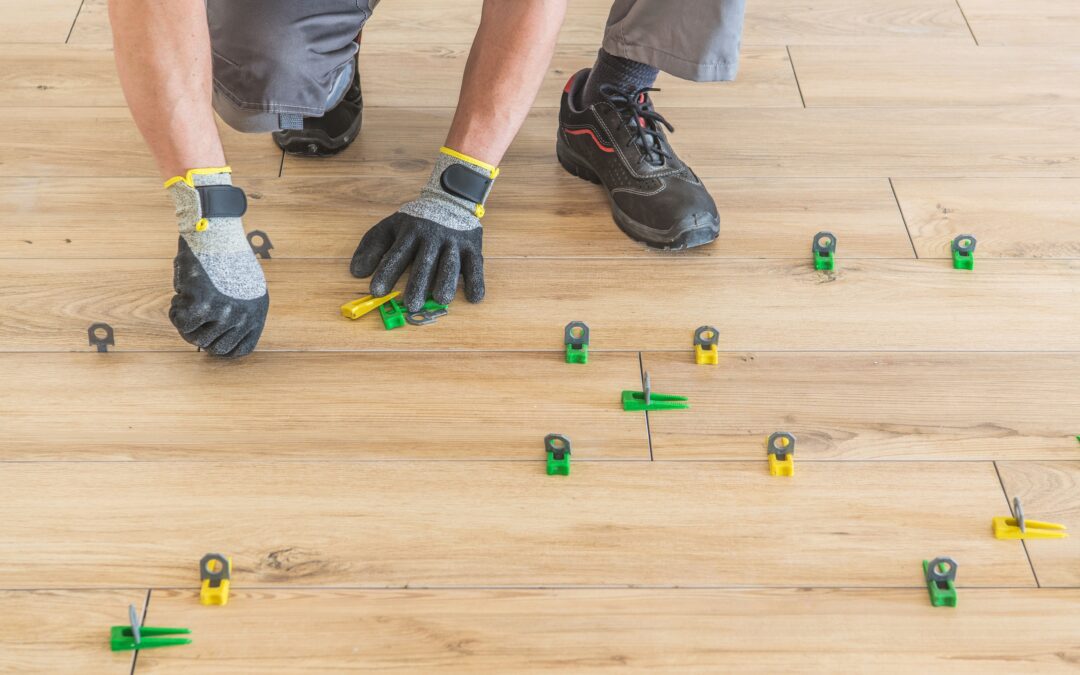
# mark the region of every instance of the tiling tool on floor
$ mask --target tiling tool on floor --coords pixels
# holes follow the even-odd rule
[[[129,605],[129,615],[130,625],[112,626],[110,632],[110,645],[112,651],[121,651],[140,650],[182,645],[192,643],[190,638],[161,637],[171,635],[190,634],[190,630],[186,628],[176,628],[141,626],[139,618],[134,605]]]
[[[203,605],[226,605],[228,601],[231,575],[231,559],[217,553],[207,553],[200,561],[200,575],[201,581],[200,600]]]
[[[820,231],[814,237],[812,247],[815,269],[820,270],[833,270],[835,266],[836,237],[829,231]]]
[[[274,248],[267,234],[260,230],[253,230],[246,235],[247,240],[253,252],[259,257],[263,259],[271,259],[270,250]],[[257,239],[260,243],[256,243]]]
[[[684,409],[689,409],[688,397],[682,396],[651,392],[651,381],[649,373],[645,373],[644,380],[644,391],[638,391],[626,390],[622,391],[622,403],[624,411],[650,411]]]
[[[378,308],[382,305],[400,295],[400,292],[394,291],[388,295],[379,297],[368,295],[345,304],[341,306],[341,312],[344,317],[355,320]]]
[[[102,322],[98,322],[89,326],[88,333],[89,345],[96,347],[98,352],[104,353],[108,351],[108,346],[115,346],[114,333],[113,329],[109,324]]]
[[[769,469],[771,476],[793,476],[794,470],[793,458],[796,444],[796,438],[793,434],[786,432],[775,432],[767,438],[767,448]]]
[[[435,323],[437,319],[448,314],[448,307],[432,299],[428,299],[419,311],[415,312],[405,312],[405,320],[409,325],[418,326],[422,326]]]
[[[718,365],[718,352],[719,332],[714,326],[705,325],[696,329],[693,342],[695,353],[695,362],[699,365]]]
[[[572,321],[565,326],[564,333],[564,341],[566,349],[566,363],[586,364],[588,360],[589,334],[589,328],[584,322],[578,321]]]
[[[961,234],[954,238],[951,244],[951,249],[953,260],[953,265],[955,269],[973,270],[973,255],[977,244],[977,240],[973,235],[967,234]]]
[[[549,434],[545,437],[546,465],[546,471],[548,475],[570,475],[570,464],[571,446],[569,438],[561,434]]]
[[[394,299],[391,299],[378,307],[380,315],[386,330],[392,330],[404,326],[405,322],[404,307]]]
[[[957,607],[957,596],[955,586],[957,567],[956,561],[950,557],[938,557],[930,561],[924,560],[922,562],[924,577],[932,606],[937,607]]]
[[[1026,521],[1019,497],[1014,497],[1013,504],[1015,517],[993,517],[992,522],[994,535],[997,539],[1012,540],[1023,539],[1059,539],[1068,537],[1065,526],[1061,524],[1037,521]]]

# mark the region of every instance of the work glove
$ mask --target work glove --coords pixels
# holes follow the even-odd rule
[[[241,219],[246,210],[246,198],[242,190],[232,186],[230,167],[192,169],[185,174],[170,179],[164,184],[175,201],[179,232],[178,252],[174,262],[174,295],[168,316],[184,340],[214,355],[230,357],[246,355],[254,349],[262,333],[269,305],[269,299],[263,272],[246,238]]]
[[[484,203],[499,172],[498,168],[443,146],[430,178],[418,198],[403,205],[398,211],[377,224],[363,236],[352,258],[350,272],[360,278],[371,276],[370,293],[375,296],[388,295],[409,264],[412,269],[403,295],[407,311],[419,311],[429,296],[441,304],[449,304],[455,296],[459,275],[464,278],[465,297],[470,302],[480,302],[485,294],[483,267],[481,218],[484,214]]]

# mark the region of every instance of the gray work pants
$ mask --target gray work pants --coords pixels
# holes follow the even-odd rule
[[[357,47],[355,39],[379,0],[207,0],[213,64],[215,109],[226,122],[240,131],[260,132],[299,127],[303,117],[317,117],[336,104],[348,89]],[[603,39],[603,49],[615,55],[645,63],[681,78],[699,81],[731,80],[736,75],[745,0],[614,0]]]

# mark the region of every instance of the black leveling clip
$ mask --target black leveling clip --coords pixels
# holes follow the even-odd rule
[[[107,323],[99,322],[91,325],[88,329],[88,334],[89,346],[97,346],[97,351],[103,353],[108,351],[108,347],[115,345],[113,328]]]
[[[247,240],[253,252],[261,258],[266,259],[271,259],[270,250],[274,248],[267,234],[260,230],[253,230],[247,234]],[[257,238],[260,243],[255,243]]]

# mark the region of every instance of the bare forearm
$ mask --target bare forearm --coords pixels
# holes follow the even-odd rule
[[[225,160],[212,109],[212,93],[211,54],[204,0],[167,0],[163,1],[109,0],[109,13],[114,37],[115,55],[120,81],[134,120],[147,143],[164,178],[182,174],[189,169],[223,165]]]
[[[549,65],[565,12],[567,0],[485,0],[481,22],[468,59],[457,108],[446,145],[460,152],[497,166],[524,122]]]

